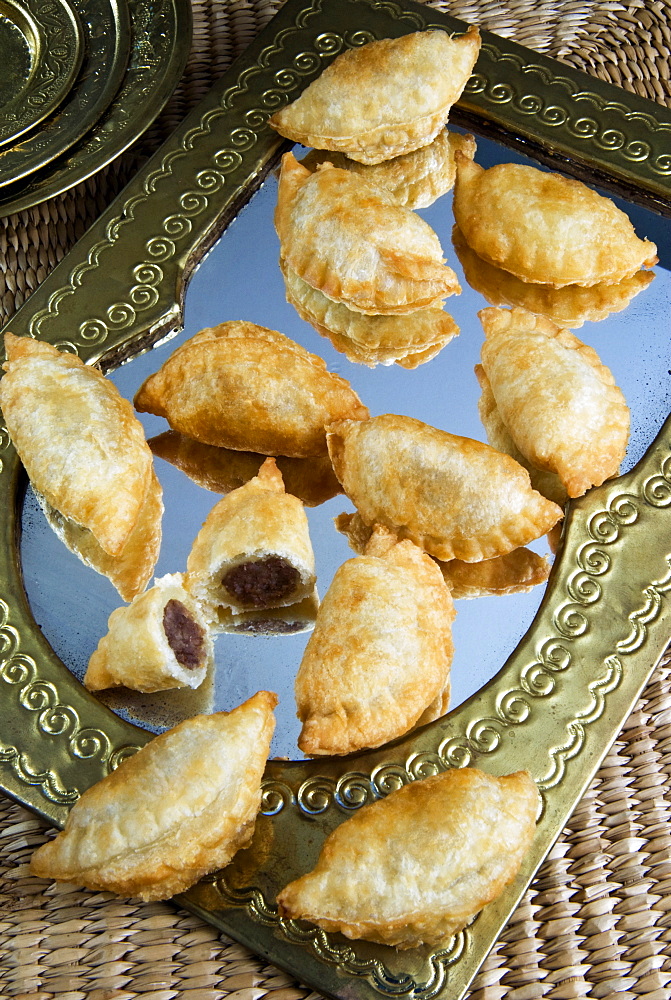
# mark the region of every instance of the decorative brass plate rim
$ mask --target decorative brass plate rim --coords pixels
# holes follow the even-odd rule
[[[68,0],[1,0],[0,11],[23,34],[31,54],[31,66],[22,87],[0,109],[0,146],[13,142],[38,125],[57,108],[66,96],[80,69],[83,57],[83,42],[82,27],[78,13]]]
[[[268,850],[249,873],[238,861],[179,898],[180,903],[327,996],[368,999],[384,996],[461,997],[594,773],[666,647],[671,631],[671,422],[667,422],[642,461],[630,472],[569,505],[561,553],[532,627],[494,680],[441,720],[391,745],[353,758],[298,762],[269,761],[264,784],[262,827],[269,832]],[[48,340],[110,370],[180,328],[184,290],[192,269],[276,163],[284,144],[266,125],[269,114],[296,95],[343,47],[432,26],[463,32],[464,23],[403,0],[288,0],[287,4],[11,321],[12,332]],[[503,774],[525,766],[533,772],[544,801],[534,846],[517,881],[443,950],[395,953],[278,919],[274,892],[331,828],[368,800],[440,769],[469,763]],[[17,543],[19,495],[24,479],[5,430],[0,426],[0,491],[7,501],[0,522],[0,721],[0,780],[4,790],[59,826],[78,794],[151,736],[121,721],[81,687],[48,647],[32,620],[21,583]],[[671,214],[671,165],[664,151],[671,124],[663,109],[484,32],[484,52],[457,113],[483,132],[495,131],[511,145],[536,142],[548,161],[562,166],[575,148],[571,169],[606,182]]]
[[[94,126],[116,96],[127,68],[131,44],[130,16],[126,0],[73,0],[74,6],[81,16],[83,28],[83,59],[80,74],[61,103],[41,124],[40,129],[23,137],[21,143],[0,149],[0,189],[16,184],[32,173],[43,168],[72,147]]]
[[[131,33],[130,55],[118,91],[109,105],[89,131],[56,159],[16,183],[0,188],[0,217],[29,208],[40,202],[64,193],[102,169],[123,152],[146,131],[163,108],[173,92],[182,74],[190,48],[192,25],[192,14],[189,0],[128,0],[127,7],[130,15]]]

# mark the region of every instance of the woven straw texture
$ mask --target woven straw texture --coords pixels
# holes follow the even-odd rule
[[[671,665],[668,659],[658,668],[590,787],[472,986],[469,1000],[516,1000],[593,998],[668,1000],[671,995]],[[48,836],[43,823],[24,809],[0,797],[0,997],[15,1000],[218,1000],[226,996],[241,1000],[291,1000],[316,995],[199,920],[169,904],[140,904],[63,885],[50,887],[27,874],[30,854]],[[161,116],[135,146],[89,181],[34,208],[0,220],[0,326],[6,322],[151,154],[281,6],[281,0],[193,0],[194,30],[192,50],[183,78]],[[671,0],[568,0],[508,0],[455,0],[430,4],[670,107]]]

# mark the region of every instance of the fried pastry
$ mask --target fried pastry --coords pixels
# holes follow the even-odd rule
[[[442,431],[408,416],[386,414],[363,421],[339,421],[327,429],[329,451],[336,475],[366,524],[379,523],[414,541],[437,559],[473,562],[504,554],[546,533],[562,517],[561,509],[531,489],[528,472],[512,459],[481,442]]]
[[[298,745],[308,755],[343,754],[379,746],[408,732],[437,698],[446,706],[449,690],[449,673],[453,655],[451,632],[454,610],[450,594],[434,561],[409,540],[401,541],[384,528],[376,527],[362,554],[340,565],[323,599],[294,682],[298,714],[302,724]]]
[[[346,379],[328,371],[324,361],[281,333],[245,321],[230,321],[202,331],[177,348],[156,373],[147,378],[136,394],[135,405],[140,412],[149,412],[166,418],[173,429],[204,444],[270,455],[301,457],[326,454],[324,425],[332,420],[345,417],[361,419],[369,414]]]
[[[556,473],[535,468],[520,451],[503,421],[497,407],[490,383],[481,365],[475,365],[475,371],[481,390],[481,395],[478,401],[478,411],[485,430],[488,442],[496,449],[509,455],[528,471],[533,489],[561,507],[565,506],[568,499],[566,489]]]
[[[397,38],[374,40],[363,46],[342,52],[297,99],[268,119],[270,126],[283,136],[307,146],[339,151],[362,163],[377,163],[429,144],[447,121],[451,107],[459,98],[470,76],[479,52],[481,42],[478,28],[472,25],[464,35],[452,36],[439,29],[410,33]]]
[[[156,579],[153,587],[134,598],[130,605],[115,609],[109,617],[108,629],[90,658],[83,683],[90,691],[120,686],[147,693],[185,687],[196,688],[204,681],[208,669],[213,665],[213,644],[207,623],[198,604],[184,588],[182,574],[176,573]]]
[[[239,451],[203,444],[172,430],[168,430],[149,439],[148,443],[154,455],[165,460],[180,470],[198,485],[213,492],[224,494],[243,485],[256,475],[267,456],[247,451]],[[325,455],[305,458],[276,457],[276,464],[284,480],[286,491],[297,497],[308,507],[318,506],[342,492],[342,487],[336,478],[329,457]]]
[[[281,261],[287,301],[292,304],[302,319],[309,323],[352,361],[373,367],[377,364],[389,365],[395,362],[404,367],[414,367],[435,356],[460,331],[452,317],[442,309],[428,308],[403,315],[366,315],[350,309],[342,303],[333,302],[318,290],[313,288]]]
[[[486,339],[482,347],[481,358],[500,416],[520,451],[534,467],[556,473],[570,497],[580,496],[592,486],[597,486],[617,474],[626,451],[629,431],[629,409],[608,368],[601,363],[595,351],[570,333],[548,320],[521,309],[505,310],[490,307],[479,312]]]
[[[579,328],[587,321],[596,322],[625,309],[635,297],[654,280],[655,274],[652,270],[639,270],[633,275],[614,283],[601,282],[588,287],[571,284],[557,289],[550,285],[524,281],[512,274],[483,260],[468,246],[457,226],[453,228],[452,242],[463,269],[466,282],[493,306],[520,307],[544,316],[561,326],[573,329]]]
[[[611,201],[577,180],[530,166],[510,163],[498,164],[486,169],[457,152],[457,173],[453,202],[455,220],[467,243],[480,257],[528,282],[537,282],[559,288],[569,285],[590,286],[621,281],[658,262],[655,243],[638,237],[628,216]]]
[[[261,799],[261,781],[268,757],[274,726],[273,710],[278,700],[274,694],[262,690],[232,711],[197,716],[156,737],[85,792],[71,810],[64,830],[32,854],[31,874],[147,900],[165,899],[185,890],[204,875],[226,865],[238,849],[250,842]]]
[[[474,136],[441,129],[433,141],[427,145],[408,153],[373,165],[362,164],[341,153],[313,149],[299,162],[313,172],[321,162],[329,162],[336,167],[349,170],[363,177],[367,182],[388,190],[401,205],[414,210],[428,207],[453,187],[456,174],[455,154],[457,150],[472,159],[477,151]]]
[[[533,780],[526,770],[498,778],[475,768],[462,768],[411,782],[381,799],[364,806],[327,836],[314,869],[286,886],[277,897],[282,918],[306,920],[327,931],[406,949],[425,944],[436,945],[463,928],[487,903],[495,899],[515,878],[533,839],[540,798]]]
[[[506,554],[490,559],[467,563],[457,559],[447,561],[435,560],[454,599],[470,599],[486,596],[496,596],[527,592],[547,580],[550,569],[549,559],[525,547],[519,547]],[[334,520],[336,528],[347,537],[350,545],[356,553],[364,552],[374,528],[365,524],[358,513],[341,513]],[[446,707],[439,714],[444,714]]]
[[[84,364],[76,355],[59,351],[48,343],[14,335],[5,333],[6,373],[0,384],[0,402],[10,436],[51,524],[67,546],[87,564],[108,577],[126,601],[144,589],[153,571],[160,547],[163,506],[161,488],[153,470],[152,454],[145,440],[144,431],[130,404],[120,395],[114,384],[95,368]]]
[[[254,478],[222,498],[211,510],[195,540],[187,559],[186,590],[200,603],[209,622],[220,625],[233,613],[294,605],[313,594],[316,580],[314,558],[305,511],[299,499],[285,492],[282,477],[273,458],[267,458]]]
[[[441,303],[444,298],[460,290],[455,272],[445,264],[441,244],[435,232],[420,216],[398,204],[388,191],[370,184],[358,176],[324,162],[313,174],[300,164],[291,153],[285,153],[282,161],[274,223],[280,240],[280,256],[298,276],[332,300],[343,303],[355,311],[372,314],[403,314]]]

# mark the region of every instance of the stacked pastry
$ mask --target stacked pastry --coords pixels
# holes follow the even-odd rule
[[[578,328],[586,321],[598,321],[622,309],[653,280],[654,274],[648,269],[657,261],[655,244],[638,238],[629,217],[610,200],[575,179],[527,165],[504,163],[485,169],[457,151],[453,207],[456,224],[452,240],[468,283],[492,305],[518,307],[546,316],[561,327]]]
[[[287,298],[301,316],[351,360],[371,366],[396,363],[410,369],[434,357],[459,331],[454,321],[443,309],[444,299],[460,290],[455,274],[445,263],[438,236],[412,209],[428,205],[453,185],[456,151],[473,156],[474,138],[451,135],[444,130],[450,109],[464,89],[478,54],[481,36],[475,27],[463,36],[452,37],[439,30],[413,33],[397,39],[383,39],[343,53],[291,104],[270,119],[269,124],[283,135],[317,149],[299,165],[291,153],[283,158],[276,217]]]

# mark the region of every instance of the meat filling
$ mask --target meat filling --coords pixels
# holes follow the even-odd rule
[[[300,575],[297,569],[282,557],[270,555],[262,559],[240,563],[228,571],[222,578],[222,585],[239,604],[247,607],[262,608],[286,599],[296,590],[300,580]]]
[[[201,664],[204,656],[205,646],[205,633],[203,628],[192,618],[184,604],[176,599],[170,599],[164,607],[163,626],[166,638],[179,664],[186,669],[197,669]]]

